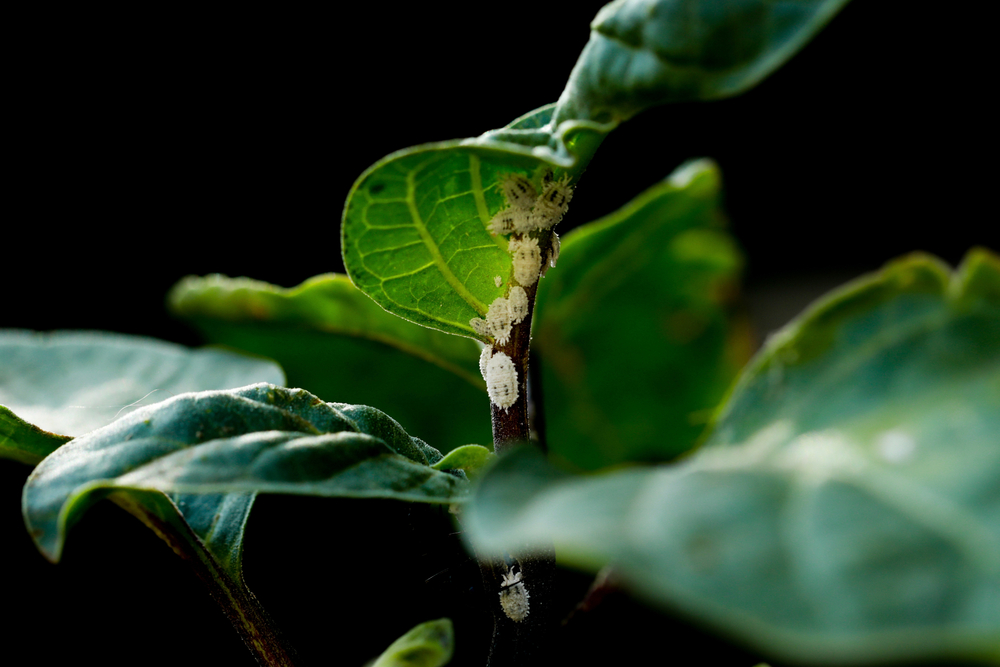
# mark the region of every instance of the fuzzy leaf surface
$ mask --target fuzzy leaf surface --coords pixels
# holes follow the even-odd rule
[[[189,321],[210,341],[275,359],[287,373],[287,384],[327,398],[347,398],[366,405],[376,405],[395,417],[409,433],[440,444],[445,451],[468,442],[490,442],[492,438],[484,384],[478,368],[479,348],[473,341],[415,325],[383,310],[342,275],[319,275],[290,290],[247,278],[230,278],[218,275],[185,278],[174,287],[168,299],[172,312]],[[440,419],[443,400],[447,402],[449,419]]]
[[[748,335],[731,314],[743,258],[726,230],[720,207],[720,173],[715,163],[704,160],[688,164],[611,215],[575,229],[564,238],[558,265],[539,284],[532,346],[541,362],[547,444],[551,453],[576,467],[591,470],[629,461],[669,460],[692,447],[739,368],[749,359]]]
[[[555,123],[586,120],[617,124],[648,107],[668,103],[721,98],[739,94],[759,83],[797,52],[845,5],[847,0],[733,0],[725,3],[714,0],[617,0],[603,7],[591,24],[591,38],[578,59],[554,113]]]
[[[1000,257],[976,249],[954,274],[934,258],[918,254],[898,261],[827,296],[772,338],[741,376],[707,444],[682,463],[579,478],[557,470],[529,449],[501,459],[486,473],[465,513],[464,525],[479,553],[502,550],[508,544],[552,543],[563,562],[592,569],[613,561],[636,594],[694,617],[783,659],[829,664],[914,659],[968,659],[1000,662],[1000,345]]]
[[[420,440],[409,436],[395,421],[379,411],[365,406],[325,403],[308,392],[261,383],[238,389],[184,394],[134,412],[101,429],[75,439],[54,452],[33,471],[25,486],[23,504],[26,524],[39,549],[54,562],[60,556],[68,529],[88,506],[111,492],[160,492],[172,494],[210,494],[272,492],[310,495],[391,498],[428,502],[451,502],[461,499],[467,486],[464,474],[440,472],[429,467],[442,458],[439,452]]]

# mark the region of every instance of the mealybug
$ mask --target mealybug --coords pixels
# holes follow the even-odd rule
[[[501,189],[505,198],[511,207],[522,209],[529,209],[534,205],[537,194],[535,187],[529,179],[521,174],[512,173],[504,176],[501,182]]]
[[[486,320],[479,318],[474,318],[470,321],[470,325],[475,332],[481,336],[485,337],[490,335],[488,326]]]
[[[529,213],[526,209],[512,208],[507,208],[498,212],[491,220],[489,224],[492,235],[505,235],[524,227],[528,224]]]
[[[513,286],[510,290],[507,300],[509,305],[509,309],[514,325],[519,323],[528,315],[528,299],[525,290],[519,286]]]
[[[552,234],[548,260],[549,266],[555,268],[559,256],[561,243],[558,235],[554,231]]]
[[[527,618],[529,611],[529,594],[522,579],[521,571],[514,573],[514,568],[510,566],[508,574],[502,576],[501,589],[499,593],[501,606],[505,614],[513,621],[520,622]]]
[[[492,403],[505,410],[515,403],[518,397],[517,373],[511,358],[503,352],[495,352],[488,361],[486,365],[486,380],[489,397]]]
[[[520,240],[512,239],[509,243],[508,248],[512,255],[513,260],[514,276],[518,283],[525,286],[529,286],[537,281],[541,267],[541,257],[537,239],[526,237]]]
[[[489,332],[496,340],[501,345],[507,343],[511,332],[512,322],[512,318],[508,300],[503,297],[499,297],[491,303],[487,315],[486,322]]]
[[[534,208],[534,214],[539,218],[534,224],[543,224],[547,227],[551,227],[561,219],[568,209],[568,205],[573,195],[573,188],[569,184],[569,175],[565,175],[559,180],[552,180],[546,184],[542,193],[538,198]]]
[[[495,276],[494,280],[495,286],[499,288],[502,284],[502,280],[501,276],[497,275],[499,276]]]
[[[487,364],[492,355],[493,350],[489,345],[483,348],[479,361],[479,367],[485,382],[487,376]]]

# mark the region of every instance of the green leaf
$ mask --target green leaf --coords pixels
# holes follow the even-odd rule
[[[788,60],[846,4],[846,0],[740,0],[722,3],[712,0],[617,0],[603,7],[591,24],[591,38],[578,59],[554,113],[554,124],[585,120],[615,123],[628,119],[648,107],[667,103],[730,97],[751,88]]]
[[[487,448],[477,445],[466,445],[457,448],[448,453],[439,461],[430,467],[439,470],[463,470],[471,480],[476,478],[487,464],[494,458],[493,453]]]
[[[593,569],[612,561],[637,595],[692,616],[786,660],[848,663],[912,659],[971,659],[1000,661],[1000,344],[1000,257],[977,249],[953,275],[937,260],[921,255],[905,258],[822,299],[771,340],[744,372],[707,444],[680,465],[625,470],[595,477],[572,477],[551,468],[531,449],[503,457],[486,473],[465,513],[464,525],[479,553],[502,550],[509,544],[553,543],[562,562]]]
[[[725,230],[720,207],[720,175],[716,164],[703,160],[684,165],[671,176],[606,218],[584,225],[565,236],[557,268],[548,273],[539,285],[532,345],[542,364],[542,387],[549,452],[580,469],[592,470],[626,461],[670,459],[692,447],[739,368],[750,356],[747,329],[735,323],[731,313],[743,258]]]
[[[575,178],[582,170],[610,127],[589,123],[569,123],[555,130],[547,123],[553,109],[550,104],[515,121],[505,128],[471,139],[428,144],[403,150],[384,158],[364,172],[351,189],[343,215],[342,246],[345,267],[353,283],[387,311],[421,325],[462,336],[478,338],[469,321],[486,315],[490,303],[508,292],[513,266],[504,236],[493,237],[487,228],[493,216],[506,205],[499,183],[506,174],[523,174],[540,186],[544,173]]]
[[[48,429],[74,435],[99,433],[122,412],[127,415],[140,403],[186,391],[224,388],[256,381],[283,382],[282,370],[272,362],[220,350],[194,350],[152,339],[103,333],[59,332],[45,335],[22,331],[0,332],[0,400]],[[105,495],[149,526],[192,566],[207,585],[251,650],[269,664],[286,664],[287,648],[275,633],[257,600],[244,586],[241,566],[243,529],[256,494],[250,493],[196,495],[102,488],[97,485],[97,495]],[[5,439],[0,441],[0,455],[34,465],[71,438],[49,433],[22,420],[6,408],[0,407],[0,426]],[[88,442],[87,434],[53,455],[55,460],[67,462],[69,468],[87,466],[90,459],[78,456],[80,441]],[[59,538],[57,551],[45,554],[56,559],[63,539]],[[42,470],[51,469],[51,463],[42,463]]]
[[[46,431],[21,419],[7,408],[0,404],[0,458],[12,459],[24,463],[34,465],[71,438]]]
[[[490,442],[492,437],[485,386],[478,368],[480,349],[475,342],[409,323],[383,310],[351,284],[346,276],[329,274],[314,277],[294,288],[286,289],[245,278],[229,278],[217,275],[185,278],[174,287],[168,299],[172,312],[191,321],[207,340],[275,359],[287,373],[288,384],[328,398],[349,397],[359,403],[378,406],[394,416],[409,432],[442,445],[443,451],[466,442]]]
[[[444,618],[424,623],[416,626],[394,642],[380,655],[370,667],[439,667],[446,664],[451,660],[454,649],[454,632],[451,619]]]
[[[259,381],[284,383],[284,375],[273,362],[215,349],[193,350],[154,339],[97,332],[69,332],[37,333],[21,330],[1,330],[0,338],[0,457],[11,458],[27,463],[36,463],[72,436],[80,435],[108,424],[120,414],[127,414],[142,402],[151,403],[182,392],[233,387]]]
[[[68,529],[88,506],[110,492],[123,490],[158,491],[175,494],[207,494],[268,492],[327,496],[376,497],[429,502],[453,502],[462,498],[467,485],[463,475],[443,473],[429,467],[442,458],[438,451],[406,433],[397,423],[374,408],[322,402],[310,393],[261,383],[239,389],[185,394],[136,411],[103,428],[68,442],[38,465],[25,484],[24,511],[26,524],[40,550],[54,562],[59,559]]]

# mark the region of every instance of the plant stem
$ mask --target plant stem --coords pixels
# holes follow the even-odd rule
[[[518,552],[512,549],[505,559],[480,560],[480,569],[494,619],[494,629],[488,663],[489,667],[540,665],[548,664],[547,649],[554,627],[554,591],[555,555],[553,549],[548,549]],[[513,326],[510,337],[506,344],[494,346],[494,350],[507,354],[513,362],[517,373],[517,398],[513,405],[505,409],[491,403],[494,450],[499,455],[512,446],[531,442],[529,419],[528,388],[531,326],[538,285],[537,279],[534,284],[524,288],[528,298],[528,315],[519,323]],[[499,595],[504,575],[508,574],[510,565],[515,562],[522,575],[524,584],[529,594],[529,613],[525,619],[517,622],[508,618],[500,604]],[[551,234],[540,239],[541,256],[546,258],[551,242]]]

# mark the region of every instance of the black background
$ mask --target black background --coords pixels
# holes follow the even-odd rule
[[[394,150],[421,143],[477,135],[557,98],[588,33],[588,24],[601,2],[538,2],[507,11],[493,3],[437,3],[400,7],[371,2],[343,11],[281,8],[77,10],[23,18],[7,91],[6,210],[0,227],[5,281],[0,327],[104,329],[197,344],[196,336],[166,314],[162,302],[169,287],[186,273],[244,275],[288,286],[321,272],[340,271],[339,218],[348,189],[367,166]],[[987,130],[988,92],[986,17],[920,3],[902,4],[855,1],[791,62],[752,91],[734,100],[656,108],[633,119],[608,136],[581,182],[563,230],[612,211],[692,157],[710,156],[721,164],[732,228],[748,257],[746,282],[752,310],[775,291],[858,274],[910,250],[929,250],[954,265],[972,244],[1000,249],[990,157],[996,140]],[[26,467],[0,461],[5,633],[10,651],[21,645],[45,665],[94,656],[105,664],[254,664],[239,640],[184,566],[148,530],[107,502],[94,507],[73,532],[61,565],[44,563],[21,528],[18,505]],[[249,583],[298,642],[345,664],[361,664],[415,622],[457,611],[429,600],[422,581],[452,562],[436,550],[452,548],[452,538],[399,538],[410,523],[389,503],[370,516],[355,502],[263,498],[249,525],[247,567]],[[587,635],[590,650],[640,651],[651,642],[668,654],[677,638],[619,622],[613,633]],[[458,565],[434,581],[454,579],[460,607],[477,579]],[[477,665],[472,629],[461,628],[467,658]],[[568,577],[568,592],[587,582]]]

